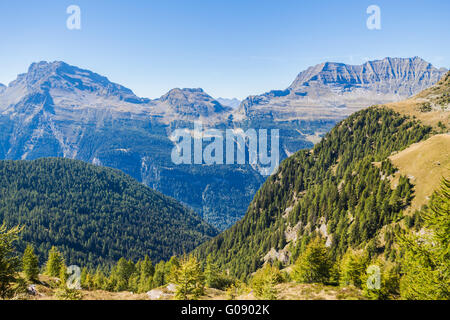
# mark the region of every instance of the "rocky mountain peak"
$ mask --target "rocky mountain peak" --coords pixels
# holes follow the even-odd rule
[[[27,73],[19,75],[16,80],[11,83],[9,87],[25,87],[30,92],[45,92],[54,91],[65,93],[76,93],[80,91],[89,94],[106,97],[113,97],[119,100],[134,103],[143,103],[148,102],[148,99],[142,99],[138,97],[129,89],[118,84],[111,82],[105,77],[93,72],[73,66],[61,61],[50,62],[42,61],[30,65]]]
[[[365,107],[376,104],[383,104],[402,100],[414,95],[428,88],[438,82],[441,77],[448,71],[444,68],[438,69],[428,62],[419,57],[405,58],[387,58],[379,60],[369,61],[360,65],[349,65],[342,63],[326,62],[310,67],[300,73],[291,85],[285,90],[276,90],[259,95],[246,98],[240,105],[239,113],[254,118],[266,117],[272,115],[277,118],[315,118],[319,117],[334,118],[350,114]]]
[[[362,87],[385,93],[389,90],[404,96],[412,95],[437,82],[447,70],[445,69],[438,69],[428,62],[419,57],[407,58],[392,58],[388,57],[381,60],[369,61],[361,65],[348,65],[343,63],[327,62],[311,67],[300,73],[289,88],[292,91],[302,91],[305,87],[316,86],[327,86],[347,89]]]
[[[230,110],[230,108],[226,107],[206,93],[200,88],[176,88],[171,90],[160,98],[159,101],[166,104],[175,112],[182,115],[198,117],[201,116],[207,116],[213,113],[222,113]]]

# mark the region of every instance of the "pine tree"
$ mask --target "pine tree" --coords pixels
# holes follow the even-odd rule
[[[177,283],[178,272],[180,267],[180,263],[179,259],[175,256],[173,256],[165,265],[164,270],[165,276],[165,280],[172,283]]]
[[[121,258],[111,273],[110,279],[114,284],[114,290],[118,292],[119,291],[123,291],[127,290],[129,285],[129,281],[131,277],[135,271],[135,266],[132,260],[128,261],[125,258]]]
[[[180,263],[179,267],[176,271],[176,282],[175,280],[176,287],[175,298],[178,300],[195,300],[204,294],[204,276],[200,264],[195,257],[191,256],[189,257],[184,257]]]
[[[94,285],[94,288],[98,290],[103,289],[105,289],[106,278],[102,271],[101,271],[99,267],[98,267],[94,275],[93,281]]]
[[[87,289],[88,287],[87,279],[88,271],[86,267],[83,267],[81,273],[80,278],[80,282],[81,286],[83,289]]]
[[[67,269],[66,265],[62,262],[60,266],[59,272],[60,286],[63,288],[67,288],[67,282],[68,278]]]
[[[15,227],[9,230],[8,231],[5,225],[1,225],[0,228],[0,298],[4,299],[10,297],[15,293],[11,285],[17,278],[17,274],[19,270],[20,266],[20,261],[19,257],[15,253],[14,242],[19,239],[19,234],[21,230],[19,227]]]
[[[22,266],[25,277],[28,281],[34,281],[38,280],[39,272],[39,263],[38,258],[35,254],[34,251],[34,247],[30,244],[28,244],[24,252],[23,258],[22,261]]]
[[[352,285],[358,288],[362,288],[362,277],[366,270],[368,263],[368,255],[364,252],[358,252],[353,250],[349,248],[343,257],[340,264],[340,272],[339,277],[341,286],[347,286]]]
[[[210,288],[213,288],[220,289],[220,271],[218,265],[214,261],[211,254],[207,257],[206,263],[205,274],[206,286]]]
[[[278,291],[275,286],[283,281],[283,276],[278,268],[268,263],[263,266],[263,268],[257,271],[254,275],[251,280],[251,285],[256,297],[267,300],[277,300]]]
[[[308,244],[305,251],[300,256],[296,262],[293,271],[293,276],[294,280],[304,283],[326,283],[329,279],[332,265],[327,248],[321,239],[317,237]]]
[[[149,278],[153,276],[155,271],[155,269],[150,258],[146,255],[144,259],[141,263],[140,268],[140,272],[141,276],[143,276]]]
[[[362,274],[361,279],[364,295],[369,298],[375,300],[387,300],[398,296],[400,276],[400,266],[391,262],[387,262],[380,258],[370,263],[370,264],[366,271]],[[378,280],[379,284],[379,288],[374,285]],[[371,280],[370,277],[376,277]]]
[[[159,287],[165,284],[166,284],[165,266],[165,263],[162,261],[155,266],[155,272],[152,281],[152,287],[154,288]]]
[[[436,300],[440,299],[445,300],[450,300],[450,180],[443,179],[440,190],[434,194],[429,204],[429,208],[422,212],[422,218],[424,222],[424,227],[426,231],[423,235],[417,236],[411,232],[405,235],[397,232],[400,244],[404,251],[404,258],[402,264],[402,270],[404,273],[400,283],[400,294],[404,299]]]
[[[140,269],[139,282],[137,287],[137,291],[141,293],[149,291],[151,288],[154,272],[155,274],[155,269],[149,257],[145,256],[144,260],[141,263],[139,269]]]
[[[46,274],[49,276],[55,277],[59,277],[60,276],[61,268],[63,265],[63,259],[60,253],[57,248],[53,246],[50,251],[49,254],[48,260],[46,264]]]

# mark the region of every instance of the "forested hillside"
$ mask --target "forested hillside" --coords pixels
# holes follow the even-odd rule
[[[292,264],[305,249],[310,240],[317,234],[325,238],[334,260],[341,258],[349,247],[356,248],[366,247],[370,254],[375,255],[384,249],[387,257],[396,253],[390,250],[393,239],[392,234],[385,234],[386,243],[380,244],[374,240],[384,226],[401,217],[401,212],[410,202],[414,193],[413,186],[406,177],[401,177],[396,187],[392,189],[388,177],[396,171],[387,158],[393,151],[398,151],[427,137],[432,129],[410,118],[401,115],[389,109],[375,106],[354,114],[339,124],[318,144],[311,150],[302,150],[284,161],[276,174],[270,177],[256,195],[244,218],[233,227],[212,240],[202,245],[194,253],[202,259],[211,254],[214,260],[218,262],[222,268],[243,279],[262,266],[264,260],[277,260],[285,265]]]
[[[216,234],[216,230],[201,220],[199,216],[173,199],[156,192],[117,170],[99,167],[79,161],[64,159],[41,159],[33,161],[0,161],[0,221],[11,227],[17,225],[23,226],[19,248],[22,252],[26,243],[31,243],[35,246],[41,262],[44,262],[51,247],[56,246],[62,253],[67,263],[86,266],[109,265],[122,257],[137,260],[147,255],[155,262],[190,250]]]

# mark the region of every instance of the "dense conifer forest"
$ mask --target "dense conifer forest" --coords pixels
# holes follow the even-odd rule
[[[42,264],[52,246],[56,246],[61,252],[68,263],[91,267],[111,265],[122,257],[136,260],[148,255],[153,261],[168,260],[171,256],[188,252],[218,232],[207,224],[194,212],[173,199],[156,192],[117,170],[94,166],[80,161],[53,158],[30,161],[0,161],[0,220],[8,227],[19,225],[23,228],[18,246],[19,250],[24,250],[27,243],[33,243]]]

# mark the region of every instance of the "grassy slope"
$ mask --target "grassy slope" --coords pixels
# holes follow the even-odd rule
[[[450,84],[450,72],[448,72],[436,85],[423,91],[407,100],[385,105],[389,108],[403,115],[414,117],[423,123],[432,126],[437,134],[437,132],[443,133],[431,137],[427,140],[414,144],[407,149],[391,156],[390,159],[399,170],[394,178],[393,183],[397,181],[400,174],[409,177],[411,182],[415,185],[415,197],[408,211],[415,211],[428,202],[430,196],[439,186],[441,178],[450,176],[450,110],[449,106]],[[424,110],[420,108],[424,105],[430,105],[429,110]],[[446,127],[438,126],[439,123],[443,124]]]
[[[440,134],[431,137],[427,140],[412,145],[408,148],[390,157],[390,161],[400,170],[396,175],[396,179],[401,175],[407,176],[415,187],[415,196],[410,207],[411,210],[417,210],[427,203],[433,192],[438,189],[442,177],[450,177],[450,134]]]
[[[399,102],[387,104],[386,106],[401,114],[409,116],[415,117],[425,124],[437,128],[437,124],[440,122],[444,124],[449,131],[450,127],[450,113],[449,106],[450,84],[450,71],[434,86],[425,90],[409,99]],[[420,107],[424,104],[430,104],[432,110],[425,112],[421,111]]]

